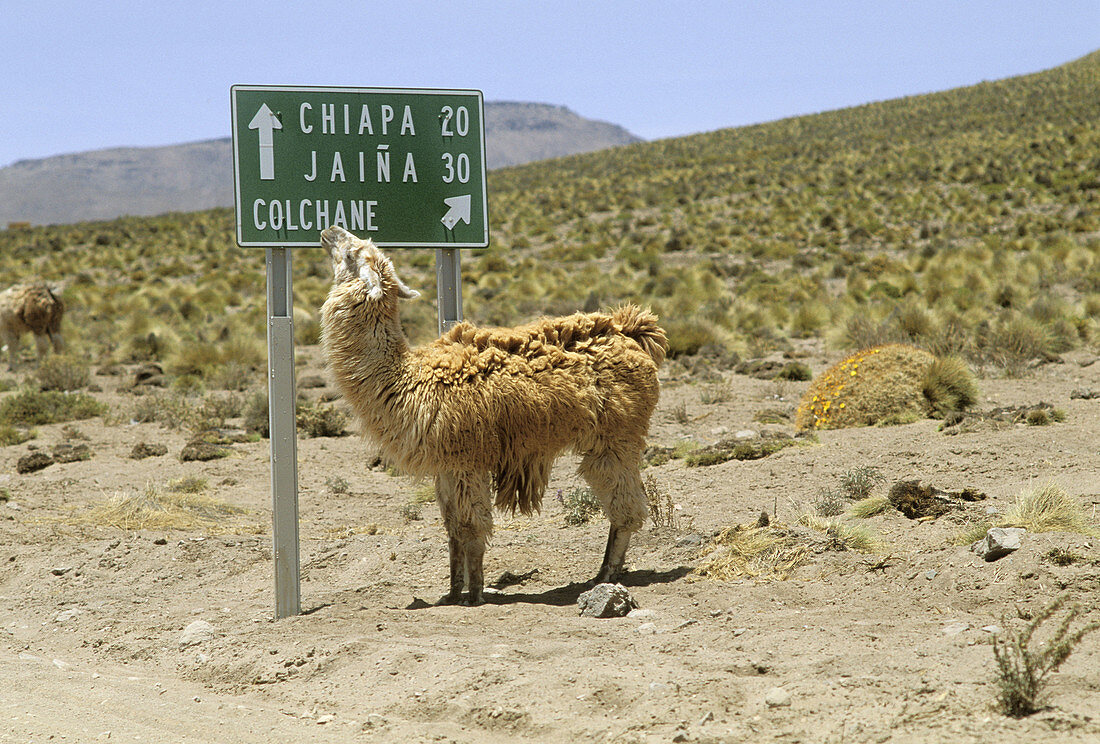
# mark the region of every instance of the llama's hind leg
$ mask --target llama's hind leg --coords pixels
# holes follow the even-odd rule
[[[639,465],[640,457],[624,456],[608,451],[601,454],[589,453],[583,456],[579,470],[600,502],[604,512],[611,524],[603,560],[595,579],[597,584],[616,580],[622,570],[631,535],[643,526],[648,513]]]
[[[450,589],[440,602],[453,604],[462,602],[463,586],[467,591],[467,603],[475,606],[483,602],[483,560],[486,543],[492,531],[492,514],[488,474],[458,474],[446,473],[436,477],[436,494],[448,536],[450,560]]]

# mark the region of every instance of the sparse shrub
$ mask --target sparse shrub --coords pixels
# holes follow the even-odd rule
[[[800,362],[791,362],[787,364],[775,375],[775,379],[781,380],[800,381],[808,381],[812,379],[812,372],[808,365]]]
[[[108,410],[108,406],[85,393],[67,393],[56,391],[45,391],[23,390],[0,401],[0,424],[32,426],[58,423],[66,421],[86,419],[105,414]]]
[[[842,489],[853,499],[864,499],[870,496],[875,487],[885,482],[886,478],[879,469],[873,466],[861,466],[846,471],[840,478]]]
[[[0,426],[0,446],[11,446],[21,444],[38,436],[34,430],[5,424]]]
[[[728,386],[720,384],[712,384],[704,388],[700,395],[700,401],[705,405],[711,405],[729,400],[730,396],[730,390]]]
[[[580,526],[588,523],[592,517],[601,512],[601,508],[598,500],[589,488],[575,488],[563,495],[560,489],[557,495],[559,502],[565,511],[565,523],[570,526]]]
[[[1007,375],[1015,377],[1021,375],[1030,360],[1047,356],[1051,348],[1051,337],[1047,330],[1037,321],[1029,317],[1021,315],[1015,315],[1006,320],[1001,321],[992,326],[980,340],[981,350],[985,358],[994,364],[1004,369]]]
[[[169,480],[167,484],[167,491],[174,493],[182,493],[195,494],[204,492],[207,488],[208,484],[208,478],[197,476],[184,476],[176,479]]]
[[[847,504],[845,496],[838,492],[831,489],[823,488],[819,492],[817,499],[813,503],[813,508],[818,515],[825,517],[832,517],[837,516],[843,513]]]
[[[401,507],[400,514],[406,522],[418,521],[422,519],[422,504],[415,501],[411,501],[406,503]]]
[[[1084,556],[1063,548],[1056,547],[1051,549],[1040,557],[1053,565],[1065,567],[1084,560]]]
[[[325,484],[330,493],[334,495],[346,495],[350,493],[350,486],[347,480],[338,476],[332,476],[326,479]]]
[[[340,437],[347,435],[347,415],[333,404],[312,404],[300,398],[296,413],[297,429],[310,437]]]
[[[268,396],[266,392],[258,391],[249,396],[244,406],[243,417],[243,425],[246,431],[254,432],[265,438],[270,436],[269,423],[269,409]]]
[[[1071,632],[1070,627],[1082,614],[1080,607],[1075,605],[1067,611],[1053,634],[1042,644],[1033,644],[1034,637],[1041,626],[1061,610],[1069,595],[1064,593],[1038,613],[1025,628],[1014,632],[1003,631],[994,635],[990,641],[997,666],[998,701],[1003,712],[1010,717],[1021,718],[1041,710],[1045,703],[1045,688],[1048,676],[1059,668],[1086,635],[1100,628],[1100,622],[1092,621]]]
[[[262,378],[250,367],[235,360],[230,360],[216,368],[210,376],[209,383],[216,389],[236,391],[244,391],[253,383]]]
[[[663,322],[668,336],[669,346],[668,355],[670,359],[682,356],[688,356],[698,353],[704,346],[721,346],[720,340],[714,329],[714,324],[701,320],[684,320],[670,319]]]
[[[76,391],[87,387],[91,380],[90,366],[85,362],[69,356],[57,355],[47,357],[41,361],[35,373],[41,391]]]
[[[684,516],[681,506],[673,501],[671,494],[667,489],[661,487],[652,475],[647,475],[644,480],[643,485],[652,522],[654,531],[673,533],[681,532],[690,527],[691,519]]]

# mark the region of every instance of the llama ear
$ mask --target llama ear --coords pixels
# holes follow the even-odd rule
[[[396,282],[398,290],[398,296],[403,299],[414,299],[420,296],[419,292],[410,288],[406,285],[395,275],[394,278]]]

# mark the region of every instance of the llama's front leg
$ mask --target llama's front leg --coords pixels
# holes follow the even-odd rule
[[[450,588],[448,593],[441,599],[441,603],[450,604],[457,604],[461,602],[465,579],[465,557],[460,540],[454,536],[449,536]]]
[[[631,536],[633,531],[611,524],[608,539],[602,564],[594,581],[598,584],[616,581],[621,573]]]
[[[50,349],[50,342],[46,335],[42,335],[34,334],[34,338],[37,352],[37,358],[39,362],[44,360]]]
[[[450,560],[450,592],[441,599],[443,603],[458,603],[462,601],[462,592],[464,584],[468,594],[465,604],[475,605],[483,603],[483,559],[486,543],[492,531],[492,516],[488,474],[442,474],[436,478],[436,494],[448,536]]]
[[[616,580],[622,571],[631,535],[644,524],[648,511],[638,463],[640,457],[621,455],[610,449],[598,453],[589,452],[582,459],[579,470],[599,500],[604,512],[611,524],[603,560],[594,581],[599,584]]]

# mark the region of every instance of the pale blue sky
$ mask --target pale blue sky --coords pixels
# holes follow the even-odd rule
[[[565,105],[582,116],[614,122],[647,139],[678,136],[961,86],[1050,68],[1100,48],[1100,0],[908,1],[626,1],[484,2],[404,0],[385,2],[259,2],[226,0],[62,2],[55,0],[5,0],[1,25],[0,167],[16,160],[111,147],[161,145],[230,136],[230,85],[245,84],[478,88],[488,101],[517,100]]]

